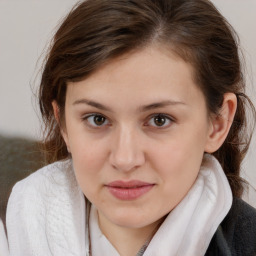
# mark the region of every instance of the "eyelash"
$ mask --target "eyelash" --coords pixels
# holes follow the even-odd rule
[[[146,126],[151,126],[158,129],[162,129],[167,128],[175,121],[174,118],[173,118],[168,115],[161,113],[158,113],[150,115],[148,121],[143,125]],[[164,124],[160,126],[159,126],[154,123],[154,125],[150,125],[149,122],[153,119],[158,117],[159,117],[163,119],[164,119]],[[168,122],[168,124],[165,123]],[[153,122],[155,121],[154,119]]]
[[[110,125],[110,121],[108,121],[108,117],[107,119],[104,115],[97,113],[92,113],[87,115],[86,115],[82,117],[82,120],[86,122],[86,125],[92,128],[97,129],[101,128],[101,127],[105,126],[104,124],[107,120],[109,125]],[[89,121],[90,118],[94,118],[93,119],[92,121],[94,122],[96,117],[104,118],[105,119],[103,125],[91,124]]]
[[[167,128],[174,122],[175,122],[174,118],[173,118],[166,114],[161,113],[157,113],[149,116],[148,119],[143,125],[147,127],[151,126],[157,129],[162,129]],[[85,121],[87,126],[94,129],[99,129],[106,126],[111,126],[111,122],[108,119],[108,118],[103,115],[99,113],[92,113],[82,117],[82,121]],[[151,125],[150,126],[150,121],[154,119],[154,118],[158,118],[157,117],[163,118],[161,119],[164,120],[164,124],[162,125],[156,125],[155,123]],[[97,117],[104,118],[104,121],[102,125],[99,125],[95,124],[95,119]],[[94,124],[90,123],[89,119],[91,118],[93,119],[92,122],[94,122]],[[166,124],[167,121],[167,126]]]

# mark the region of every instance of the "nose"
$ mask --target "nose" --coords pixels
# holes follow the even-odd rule
[[[113,167],[117,170],[126,172],[131,171],[143,165],[145,161],[145,158],[143,148],[143,144],[140,138],[140,134],[133,129],[127,127],[121,129],[115,134],[113,139],[111,143],[112,144],[110,156],[110,162]]]

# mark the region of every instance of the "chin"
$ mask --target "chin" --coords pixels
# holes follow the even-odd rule
[[[138,212],[138,210],[134,211],[130,211],[126,209],[127,210],[121,211],[111,211],[111,212],[108,216],[109,221],[118,226],[126,228],[142,228],[155,222],[156,220],[152,218],[153,219],[147,219],[148,214],[144,214],[140,215]]]

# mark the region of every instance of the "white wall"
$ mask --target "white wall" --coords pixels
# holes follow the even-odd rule
[[[31,87],[38,85],[38,80],[35,80],[41,61],[37,66],[37,61],[42,53],[47,43],[50,39],[59,20],[77,0],[0,0],[0,134],[15,135],[38,138],[39,136],[40,124],[35,109],[35,98],[32,96]],[[256,32],[255,28],[256,20],[256,0],[212,0],[235,28],[240,36],[247,60],[248,74],[248,81],[250,85],[248,92],[256,104],[256,90],[252,83],[256,84]],[[244,165],[245,172],[244,176],[256,187],[256,158],[254,157],[256,152],[255,137],[252,142],[252,146]],[[256,206],[256,197],[250,192],[248,200]]]
[[[19,135],[29,137],[37,137],[40,125],[34,108],[35,104],[35,97],[32,97],[32,92],[31,88],[38,84],[35,79],[39,69],[41,58],[37,66],[37,61],[45,48],[47,43],[50,39],[59,20],[69,10],[76,0],[0,0],[0,133]]]

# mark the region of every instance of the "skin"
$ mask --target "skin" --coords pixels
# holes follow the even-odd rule
[[[204,95],[193,80],[193,68],[177,56],[155,47],[150,47],[139,51],[125,55],[108,63],[86,79],[80,82],[69,83],[67,88],[65,111],[65,127],[62,132],[68,148],[72,155],[76,178],[84,194],[98,208],[99,224],[102,232],[122,255],[135,255],[146,240],[152,235],[168,213],[182,200],[196,180],[202,160],[204,152],[213,152],[218,149],[225,139],[231,124],[236,108],[236,100],[233,94],[225,94],[222,113],[225,118],[209,116],[206,106]],[[117,180],[127,181],[138,180],[152,184],[152,188],[145,194],[134,200],[120,200],[113,196],[105,185]],[[52,102],[56,117],[58,119],[58,110],[56,102]],[[99,122],[95,124],[94,114],[100,115]]]

